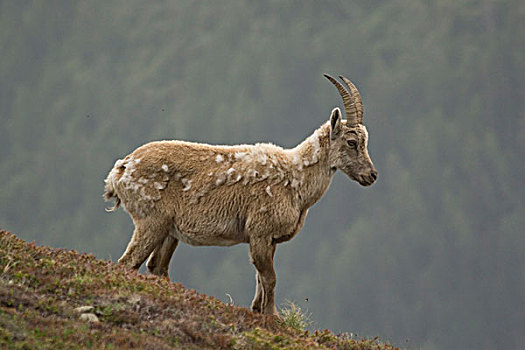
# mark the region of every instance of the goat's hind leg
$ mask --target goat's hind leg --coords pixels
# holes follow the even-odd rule
[[[262,312],[263,291],[261,279],[259,272],[256,272],[256,290],[254,298],[252,302],[251,307],[252,311],[260,313]]]
[[[169,230],[169,225],[167,222],[159,220],[144,218],[146,219],[134,220],[135,228],[133,235],[124,253],[118,261],[118,263],[137,270],[156,247],[162,244],[163,240],[168,236]]]
[[[160,276],[168,277],[168,270],[170,261],[173,254],[178,244],[178,240],[170,234],[168,234],[161,243],[155,248],[153,252],[150,256],[146,265],[150,273]]]

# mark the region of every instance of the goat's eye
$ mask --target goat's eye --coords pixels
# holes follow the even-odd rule
[[[347,142],[350,147],[353,148],[357,148],[357,142],[354,140],[348,140]]]

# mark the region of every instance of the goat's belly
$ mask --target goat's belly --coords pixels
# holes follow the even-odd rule
[[[230,246],[238,244],[244,242],[237,240],[230,239],[220,236],[211,235],[203,234],[199,234],[175,231],[171,234],[179,240],[187,244],[194,246]]]
[[[181,241],[190,245],[197,246],[230,246],[241,243],[248,243],[249,240],[245,233],[245,220],[237,216],[227,218],[223,218],[220,220],[209,221],[204,219],[200,221],[183,217],[178,217],[175,222],[173,229],[172,235]]]
[[[170,233],[172,236],[185,243],[194,246],[230,246],[242,243],[247,243],[248,241],[243,235],[238,232],[226,232],[206,230],[198,231],[194,231],[176,228]]]

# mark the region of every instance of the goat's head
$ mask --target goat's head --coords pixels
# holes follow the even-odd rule
[[[348,87],[348,91],[344,86],[331,76],[325,74],[325,77],[331,81],[337,88],[343,100],[347,119],[343,121],[341,112],[339,108],[335,108],[332,112],[330,118],[330,149],[329,153],[330,165],[333,169],[340,169],[352,179],[364,186],[368,186],[374,183],[377,178],[378,173],[374,167],[367,150],[368,138],[368,133],[366,127],[362,124],[363,110],[361,98],[357,89],[351,81],[345,77],[339,76]]]

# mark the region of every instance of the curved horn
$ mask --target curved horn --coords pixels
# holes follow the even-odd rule
[[[351,81],[343,76],[339,76],[339,78],[343,80],[344,82],[348,87],[357,111],[357,119],[359,124],[363,124],[363,109],[362,100],[359,91]]]
[[[336,80],[328,74],[324,74],[325,77],[336,86],[342,98],[345,110],[347,121],[349,123],[352,125],[359,124],[358,117],[358,111],[352,97],[343,85]]]

